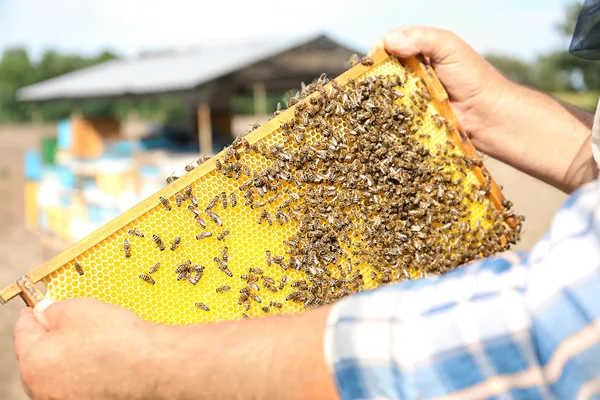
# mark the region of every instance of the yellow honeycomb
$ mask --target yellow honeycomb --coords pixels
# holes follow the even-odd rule
[[[128,308],[146,320],[168,324],[188,324],[222,320],[240,319],[244,313],[253,318],[280,312],[291,313],[305,310],[301,303],[286,301],[286,297],[294,290],[289,283],[303,278],[303,273],[290,268],[285,270],[274,264],[267,267],[265,251],[269,250],[273,256],[286,256],[283,242],[297,230],[297,224],[293,222],[281,226],[274,221],[272,226],[265,222],[257,224],[262,209],[252,209],[244,205],[244,198],[239,190],[240,182],[215,171],[215,162],[210,160],[160,191],[149,200],[155,205],[136,218],[136,210],[143,210],[142,205],[129,211],[131,216],[121,228],[106,235],[106,231],[85,239],[91,246],[43,279],[47,287],[47,297],[54,299],[92,297]],[[213,209],[221,218],[223,226],[219,226],[202,213],[207,229],[202,228],[193,218],[194,214],[188,209],[189,201],[184,202],[181,207],[176,206],[175,193],[182,194],[189,183],[201,209],[220,193],[237,193],[237,204],[234,208],[230,203],[225,210],[220,202]],[[239,278],[251,268],[259,268],[279,286],[284,275],[289,278],[283,289],[274,293],[263,287],[257,292],[261,300],[260,305],[252,300],[248,312],[238,302],[239,292],[247,283]],[[372,75],[399,75],[408,77],[404,90],[407,94],[415,90],[420,79],[394,58],[386,58],[369,69],[359,66],[367,71],[359,79]],[[293,116],[293,110],[287,110],[279,116],[246,137],[250,143],[262,142],[269,146],[282,142],[279,124]],[[430,103],[420,132],[426,132],[431,136],[423,142],[432,151],[449,139],[446,130],[435,126],[431,116],[437,112]],[[205,267],[201,281],[195,286],[185,279],[178,281],[175,268],[188,260]],[[482,218],[490,204],[487,198],[482,203],[470,202],[470,218],[472,225],[479,221],[484,228],[489,222]],[[271,161],[254,155],[242,154],[241,160],[255,170],[268,166]],[[228,247],[229,257],[228,266],[234,276],[230,277],[218,268],[214,258],[221,257],[224,245]],[[152,275],[155,285],[139,279],[158,261],[162,266]],[[465,190],[479,181],[471,170],[465,179]],[[130,242],[131,256],[127,259],[122,246],[125,239]],[[158,235],[166,248],[162,252],[152,239],[152,235]],[[158,196],[168,198],[171,207],[170,211],[158,202]],[[182,238],[178,248],[173,251],[168,248],[176,237]],[[280,199],[265,207],[273,216]],[[144,238],[128,235],[130,228],[145,233]],[[307,142],[314,141],[321,133],[314,131],[308,133]],[[197,240],[195,236],[204,231],[211,232],[211,237]],[[373,280],[365,279],[364,289],[374,288],[375,284]],[[231,233],[222,241],[216,237],[225,230]],[[221,293],[216,289],[224,285],[230,286],[231,290]],[[207,304],[209,311],[195,307],[198,302]],[[78,275],[75,266],[76,261],[82,268],[85,274]],[[270,306],[271,302],[282,303],[281,310]],[[366,266],[360,264],[359,269],[366,271]],[[409,102],[408,95],[400,101]],[[284,183],[283,188],[295,189]],[[270,307],[267,314],[262,307]]]

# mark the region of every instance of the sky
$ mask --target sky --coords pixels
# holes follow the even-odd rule
[[[220,45],[228,42],[267,38],[271,36],[290,36],[319,31],[328,33],[344,43],[365,51],[388,30],[402,25],[430,25],[454,31],[477,50],[484,53],[500,53],[532,60],[539,54],[559,48],[566,49],[569,43],[556,32],[555,26],[563,18],[565,6],[574,0],[296,0],[239,0],[233,1],[217,0],[0,0],[0,51],[9,46],[25,46],[35,60],[47,49],[93,55],[106,48],[125,56],[133,56],[141,51],[168,49],[181,49]]]

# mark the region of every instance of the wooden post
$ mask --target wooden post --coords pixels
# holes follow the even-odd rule
[[[253,91],[254,113],[256,115],[267,115],[267,105],[266,90],[265,86],[263,82],[258,82],[253,85]]]
[[[212,132],[211,119],[210,106],[207,102],[202,103],[198,104],[197,109],[198,129],[199,149],[201,154],[213,154],[212,139]]]

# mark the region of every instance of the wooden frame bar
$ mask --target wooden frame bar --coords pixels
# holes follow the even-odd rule
[[[157,206],[159,196],[169,198],[189,185],[215,169],[215,162],[207,162],[194,169],[152,196],[146,199],[64,251],[33,270],[27,276],[30,282],[35,284],[74,259],[106,238]],[[413,57],[399,60],[402,64],[410,69],[423,80],[432,98],[432,102],[438,113],[449,121],[454,128],[450,134],[450,139],[454,141],[465,154],[472,157],[479,157],[476,151],[452,110],[449,102],[448,95],[432,69],[423,58]],[[293,119],[295,106],[288,109],[245,137],[252,144],[262,139],[277,130],[282,122]],[[339,83],[343,85],[351,79],[357,79],[391,57],[383,50],[379,50],[371,56],[374,62],[373,66],[357,65],[335,79]],[[23,293],[23,286],[15,282],[0,291],[0,305]],[[491,188],[490,195],[493,203],[500,212],[504,209],[503,202],[505,198],[494,180],[491,178]],[[481,167],[473,166],[477,179],[483,184],[486,180]],[[515,229],[518,225],[516,218],[512,217],[505,220],[510,228]],[[224,154],[223,150],[214,157],[220,157]],[[320,92],[315,92],[309,98],[313,96],[320,96]]]

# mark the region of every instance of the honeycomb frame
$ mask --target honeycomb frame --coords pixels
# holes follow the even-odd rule
[[[121,240],[128,237],[133,243],[135,238],[129,238],[125,233],[129,225],[161,211],[161,206],[156,199],[160,197],[171,199],[178,193],[182,193],[187,185],[196,184],[215,170],[215,164],[212,160],[224,156],[224,151],[217,154],[210,161],[202,164],[142,202],[34,270],[25,275],[26,282],[35,283],[42,281],[51,284],[53,277],[57,276],[61,268],[73,267],[76,260],[81,261],[83,254],[100,249],[108,238],[117,236]],[[451,139],[465,156],[478,157],[475,149],[451,109],[447,94],[432,69],[423,58],[412,58],[397,60],[405,67],[411,70],[425,85],[431,95],[431,103],[439,115],[445,118],[451,128],[449,134]],[[357,65],[335,79],[339,84],[344,85],[351,79],[356,79],[377,70],[378,66],[395,58],[380,50],[372,56],[373,66]],[[292,106],[255,131],[245,137],[250,144],[257,143],[278,130],[282,122],[293,119],[296,106]],[[15,282],[0,292],[0,302],[3,303],[20,294],[29,305],[35,304],[31,297],[31,292],[20,280]],[[490,188],[489,199],[499,212],[503,210],[504,197],[495,181],[490,177]],[[486,182],[482,167],[473,166],[471,170],[479,183]],[[133,266],[136,274],[142,274],[151,265],[146,259],[143,265]],[[519,224],[515,217],[509,217],[504,221],[512,230]],[[153,250],[152,241],[148,241],[142,249],[142,253],[147,253]],[[162,320],[155,322],[184,323],[187,321],[174,319],[166,321]],[[234,291],[225,294],[233,304]],[[163,244],[168,248],[172,237],[168,237]],[[250,315],[260,316],[260,307],[254,307],[257,311]],[[105,287],[96,283],[97,294]],[[282,248],[275,248],[273,253],[281,253]],[[211,290],[216,290],[215,279],[213,281]],[[147,319],[154,319],[146,315],[141,315]],[[218,242],[213,251],[221,246]],[[113,289],[119,285],[112,284]],[[246,233],[252,236],[252,231]],[[172,260],[176,263],[182,260]],[[307,98],[319,94],[315,93]],[[139,248],[133,252],[139,252]]]

